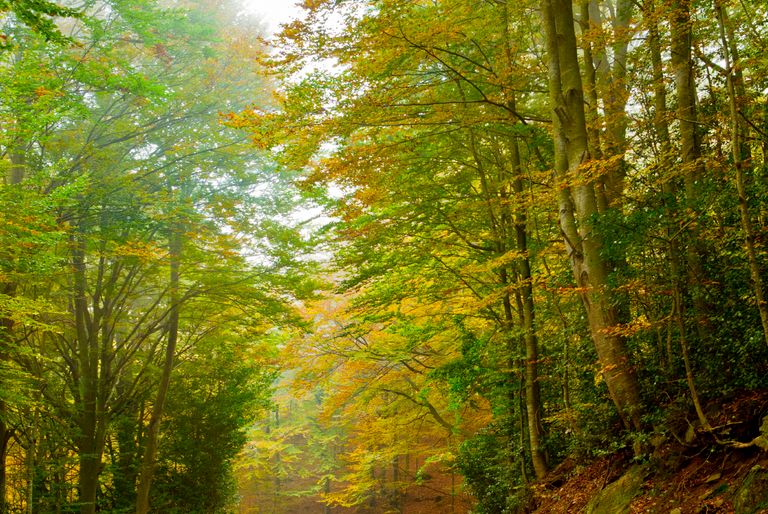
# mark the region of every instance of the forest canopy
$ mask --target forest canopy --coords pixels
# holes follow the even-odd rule
[[[0,316],[0,512],[439,512],[514,513],[543,508],[568,469],[607,457],[656,466],[662,449],[678,445],[681,452],[768,451],[768,304],[766,300],[768,160],[768,12],[761,1],[699,0],[437,0],[304,0],[303,16],[286,24],[272,37],[236,3],[222,0],[49,2],[0,1]]]

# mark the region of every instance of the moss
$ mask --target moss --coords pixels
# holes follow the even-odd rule
[[[646,467],[637,465],[631,467],[626,473],[617,480],[606,487],[591,500],[587,506],[586,511],[587,514],[622,514],[630,512],[630,504],[632,500],[640,491],[647,472]]]
[[[740,514],[750,514],[756,512],[760,509],[768,507],[768,472],[760,466],[756,464],[750,471],[744,479],[741,486],[736,491],[733,500],[735,511]]]

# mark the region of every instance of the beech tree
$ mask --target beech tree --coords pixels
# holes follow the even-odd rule
[[[626,344],[620,335],[610,335],[610,329],[619,323],[619,316],[610,296],[609,264],[601,253],[605,243],[596,221],[599,212],[594,182],[583,174],[590,163],[583,92],[571,2],[545,2],[541,4],[543,26],[545,30],[548,71],[548,80],[555,149],[555,170],[560,180],[558,204],[561,230],[577,285],[582,290],[581,295],[588,318],[590,330],[610,394],[626,425],[637,430],[642,429],[640,391],[635,372],[630,363]],[[576,186],[571,186],[570,179],[577,181]]]

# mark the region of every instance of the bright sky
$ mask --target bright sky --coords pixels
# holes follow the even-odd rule
[[[267,23],[269,31],[273,33],[278,30],[281,23],[285,23],[297,17],[302,10],[297,4],[301,0],[241,0],[245,8],[246,12],[258,14]]]

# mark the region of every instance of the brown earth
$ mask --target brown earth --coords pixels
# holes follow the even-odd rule
[[[710,423],[717,437],[688,422],[678,424],[679,433],[671,431],[657,438],[655,448],[650,458],[640,460],[644,478],[639,490],[633,491],[623,513],[705,514],[714,513],[756,514],[768,513],[768,453],[756,447],[735,449],[728,443],[735,441],[750,441],[758,435],[761,422],[768,412],[768,392],[748,391],[722,405],[709,405],[707,410]],[[590,501],[625,474],[636,463],[630,452],[622,452],[579,465],[568,459],[552,472],[547,481],[535,488],[536,514],[586,513]]]

